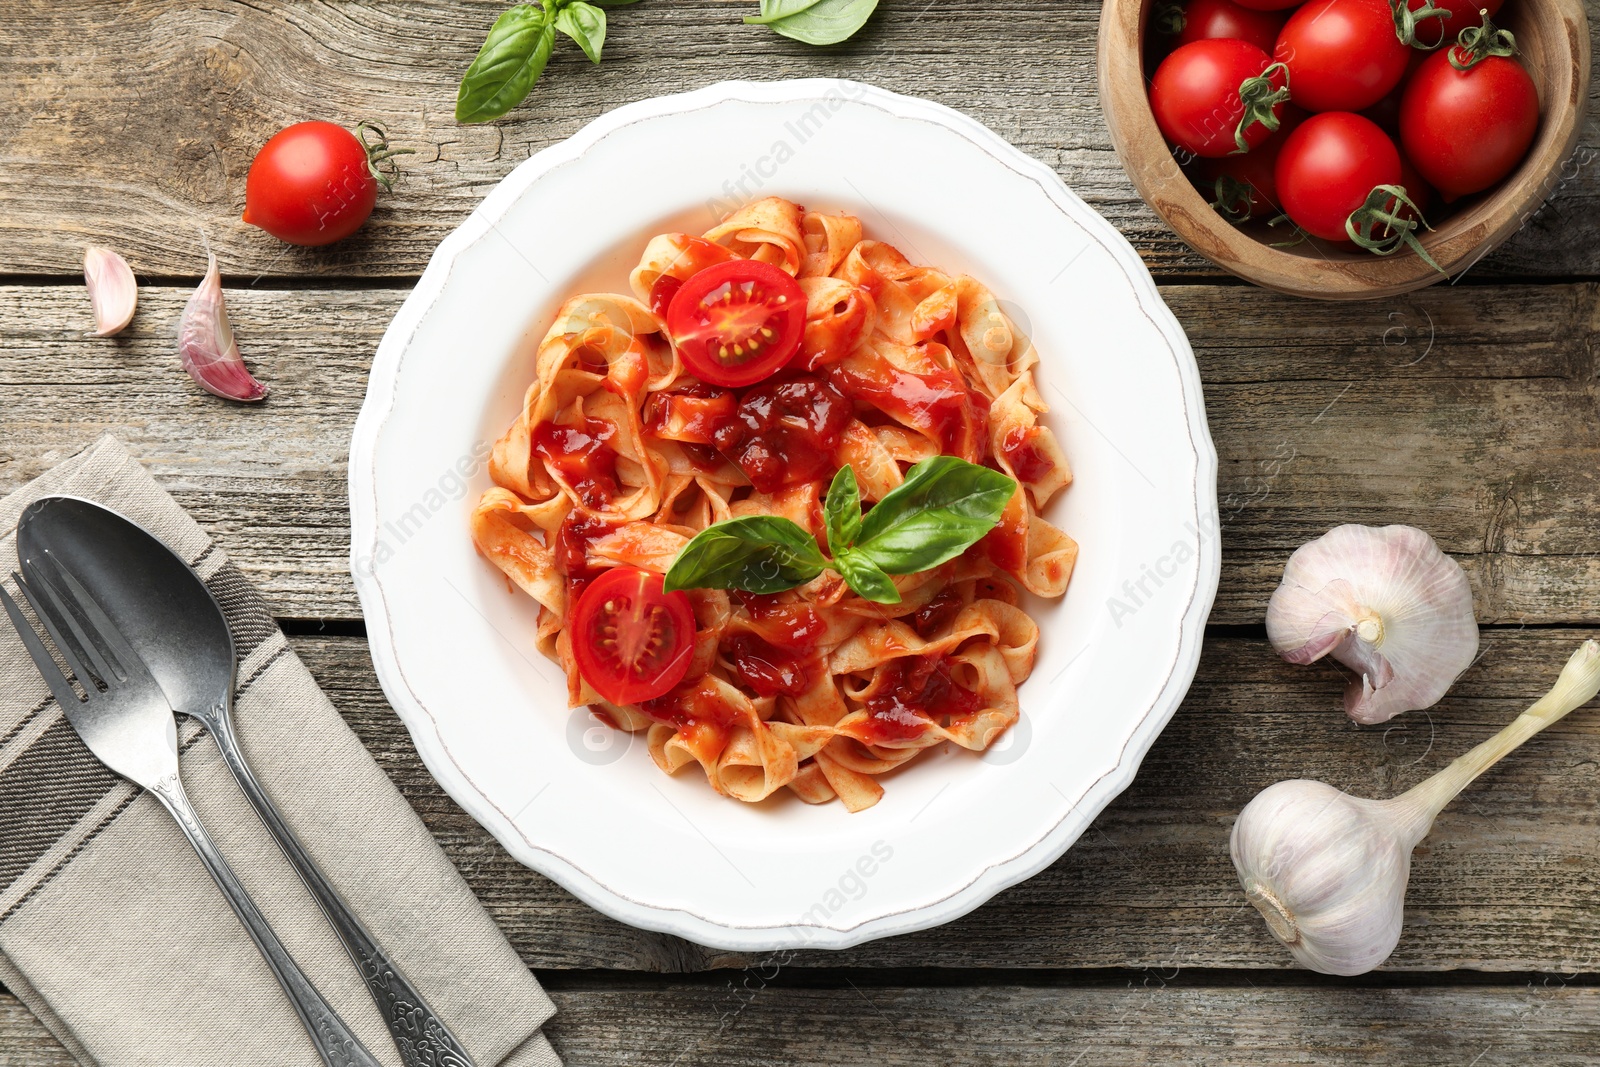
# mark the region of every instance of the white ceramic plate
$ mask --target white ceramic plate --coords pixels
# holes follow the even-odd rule
[[[1214,450],[1207,431],[1197,368],[1187,341],[1130,245],[1043,166],[958,112],[849,81],[727,83],[619,108],[519,166],[439,248],[380,345],[352,446],[350,477],[354,570],[378,675],[433,774],[515,857],[616,919],[730,950],[844,946],[947,922],[1056,860],[1131,778],[1190,684],[1219,573]],[[560,671],[531,648],[536,607],[475,553],[466,524],[474,499],[489,484],[482,459],[515,415],[530,379],[535,346],[564,297],[595,286],[626,293],[626,274],[648,236],[672,227],[698,232],[741,201],[772,194],[861,216],[870,236],[897,244],[912,260],[972,273],[989,286],[1041,349],[1039,381],[1077,482],[1046,514],[1082,544],[1075,580],[1063,601],[1027,605],[1043,627],[1037,669],[1021,689],[1022,721],[988,754],[932,753],[889,778],[880,804],[853,816],[837,803],[811,808],[786,793],[753,807],[715,795],[698,772],[667,778],[653,766],[643,743],[567,710]]]

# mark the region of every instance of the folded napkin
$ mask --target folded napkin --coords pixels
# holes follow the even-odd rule
[[[120,1067],[317,1066],[321,1062],[264,962],[176,826],[156,801],[96,762],[67,723],[14,633],[0,625],[0,979],[83,1063]],[[286,642],[257,594],[187,513],[110,437],[0,501],[0,571],[12,593],[16,522],[27,503],[50,493],[81,496],[117,510],[154,532],[198,570],[222,605],[233,630],[239,659],[235,714],[241,743],[266,788],[331,880],[482,1067],[560,1067],[540,1028],[555,1008],[410,807],[353,734]],[[351,961],[229,775],[215,746],[191,720],[180,718],[181,769],[187,790],[220,848],[305,971],[379,1060],[400,1067],[399,1055]]]

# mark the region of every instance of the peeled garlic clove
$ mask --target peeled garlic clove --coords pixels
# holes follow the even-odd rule
[[[1351,718],[1366,725],[1383,722],[1402,712],[1432,706],[1475,658],[1479,640],[1466,573],[1421,530],[1406,526],[1370,527],[1346,524],[1301,547],[1291,557],[1267,610],[1267,633],[1275,649],[1290,663],[1305,664],[1329,655],[1358,673],[1345,693],[1345,709]]]
[[[137,285],[134,275],[126,261],[114,251],[100,246],[90,246],[85,251],[84,272],[86,286],[92,305],[95,322],[94,336],[113,336],[125,328],[135,313],[137,302]]]
[[[186,305],[179,326],[179,354],[186,372],[206,391],[223,398],[240,401],[259,401],[267,395],[268,389],[252,377],[243,362],[224,305],[220,274],[215,256],[209,255],[208,272]]]
[[[1431,823],[1401,817],[1391,803],[1357,798],[1318,781],[1296,780],[1277,783],[1257,795],[1239,816],[1232,833],[1230,851],[1248,898],[1302,966],[1321,973],[1352,976],[1372,970],[1386,960],[1400,939],[1411,852]]]

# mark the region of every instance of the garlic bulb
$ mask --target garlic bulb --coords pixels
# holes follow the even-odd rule
[[[267,395],[267,388],[252,377],[244,364],[225,309],[220,274],[215,256],[208,254],[208,270],[200,285],[188,301],[180,320],[178,346],[182,364],[191,377],[205,390],[222,398],[240,401],[259,401]]]
[[[95,322],[94,335],[103,337],[117,334],[127,326],[135,312],[137,304],[137,284],[131,268],[121,256],[109,249],[91,245],[85,251],[84,270],[85,282],[92,306]]]
[[[1242,811],[1232,831],[1230,852],[1249,901],[1260,911],[1272,931],[1304,966],[1326,974],[1357,975],[1383,964],[1399,941],[1412,850],[1427,834],[1437,815],[1460,791],[1516,747],[1600,693],[1600,642],[1589,640],[1570,657],[1553,689],[1509,725],[1427,780],[1396,798],[1379,801],[1354,797],[1318,781],[1296,780],[1277,783],[1258,794]]]
[[[1281,584],[1269,601],[1266,620],[1269,639],[1285,660],[1302,665],[1330,655],[1359,674],[1345,690],[1345,711],[1356,723],[1381,723],[1401,712],[1426,708],[1437,702],[1477,655],[1478,637],[1470,587],[1464,571],[1421,530],[1405,526],[1370,527],[1344,524],[1297,550],[1287,563]]]

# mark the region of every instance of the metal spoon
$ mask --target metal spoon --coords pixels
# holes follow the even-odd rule
[[[48,552],[67,567],[92,593],[164,690],[173,709],[201,721],[213,738],[239,786],[320,907],[364,979],[407,1067],[474,1067],[462,1045],[352,911],[295,836],[251,770],[237,742],[231,716],[236,664],[233,637],[218,603],[199,575],[155,536],[119,514],[94,503],[71,497],[46,497],[26,508],[16,530],[19,558]]]

